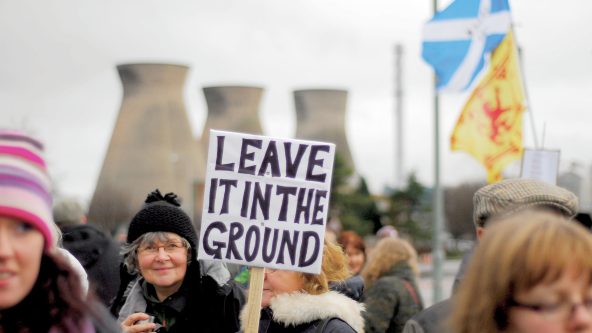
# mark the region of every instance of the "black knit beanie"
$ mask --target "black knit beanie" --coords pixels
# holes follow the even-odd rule
[[[168,193],[163,197],[159,190],[157,189],[147,196],[144,207],[134,216],[129,226],[127,237],[127,242],[131,243],[144,234],[150,232],[169,232],[174,233],[186,239],[191,246],[192,256],[195,259],[197,251],[196,246],[198,242],[196,232],[188,215],[181,209],[179,200],[174,193]]]

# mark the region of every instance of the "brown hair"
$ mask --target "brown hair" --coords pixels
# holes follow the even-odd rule
[[[592,284],[592,261],[590,257],[592,250],[592,236],[585,228],[559,215],[541,211],[526,211],[492,224],[479,245],[470,263],[466,274],[455,297],[450,325],[456,333],[490,333],[502,331],[508,326],[508,313],[513,295],[520,292],[527,291],[540,284],[549,284],[559,279],[567,269],[575,269],[577,274],[583,274]]]
[[[324,245],[321,274],[300,273],[304,281],[303,290],[304,291],[310,294],[318,295],[329,291],[329,282],[343,281],[350,276],[346,258],[340,246],[332,242],[324,241]]]
[[[350,246],[360,251],[364,254],[364,257],[366,257],[365,246],[364,240],[357,233],[353,231],[343,231],[340,235],[337,241],[342,247],[344,251]]]
[[[13,307],[0,311],[0,332],[47,332],[53,327],[64,333],[81,331],[86,318],[99,318],[96,306],[96,299],[92,293],[85,297],[80,277],[71,267],[64,256],[54,249],[42,255],[39,274],[33,287],[27,296]],[[31,313],[35,314],[35,319],[31,318]]]
[[[412,269],[417,275],[419,271],[417,264],[417,253],[410,243],[403,239],[392,237],[388,237],[380,240],[374,248],[368,261],[361,274],[367,287],[371,286],[375,281],[391,269],[395,265],[400,262],[406,262],[410,265]]]

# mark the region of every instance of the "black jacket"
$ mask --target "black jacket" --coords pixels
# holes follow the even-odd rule
[[[193,332],[208,333],[236,333],[239,329],[239,313],[246,299],[242,291],[232,280],[221,286],[209,275],[201,276],[199,261],[194,261],[189,266],[183,284],[177,293],[183,293],[186,302],[184,307],[175,319],[175,323],[167,330],[160,330],[169,333],[189,333]],[[111,307],[111,313],[118,317],[123,307],[131,296],[132,285],[138,282],[138,277],[129,275],[122,268],[122,284],[117,296]],[[137,311],[146,311],[147,306],[144,302],[144,308]]]
[[[62,237],[63,247],[71,253],[81,264],[84,268],[88,276],[90,287],[99,297],[103,304],[108,305],[115,296],[120,284],[119,265],[121,261],[119,252],[120,248],[118,243],[98,229],[91,225],[69,225],[62,228]]]
[[[336,282],[330,282],[329,286],[331,290],[337,291],[347,296],[356,301],[361,301],[362,296],[364,291],[364,280],[360,275],[356,275],[349,278],[344,281]]]

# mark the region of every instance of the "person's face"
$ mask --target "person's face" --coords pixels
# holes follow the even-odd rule
[[[150,243],[142,242],[138,248],[138,266],[141,274],[146,281],[154,286],[158,296],[162,300],[177,291],[182,284],[184,278],[187,270],[187,262],[188,250],[184,245],[181,237],[173,233],[166,233],[169,241],[163,242],[157,241]]]
[[[270,300],[277,295],[287,293],[298,291],[302,289],[304,281],[300,273],[290,271],[269,269],[265,269],[265,273],[261,306],[264,308],[270,306]]]
[[[347,260],[349,267],[350,272],[354,275],[358,275],[364,266],[364,262],[366,258],[363,252],[356,248],[352,246],[348,246],[345,250],[345,254],[347,255]]]
[[[550,284],[540,284],[529,290],[518,293],[514,298],[516,304],[511,307],[509,313],[509,327],[508,332],[517,333],[535,333],[592,332],[592,284],[582,276],[575,276],[573,270],[564,272],[560,279]]]
[[[33,287],[37,279],[44,247],[44,239],[41,233],[30,224],[11,218],[0,216],[0,310],[10,308],[17,304],[27,296]]]

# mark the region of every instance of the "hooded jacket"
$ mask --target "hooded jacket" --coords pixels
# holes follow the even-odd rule
[[[261,310],[261,317],[259,325],[259,333],[287,332],[292,333],[312,333],[317,331],[319,325],[321,325],[324,319],[330,319],[322,332],[329,333],[364,333],[364,321],[361,314],[364,310],[364,305],[336,291],[330,291],[319,295],[314,295],[301,292],[281,294],[271,299],[269,307]],[[241,327],[246,327],[246,311],[241,312]]]
[[[367,311],[364,316],[366,321],[366,332],[379,332],[398,333],[402,332],[405,322],[415,314],[423,309],[423,304],[415,282],[414,275],[409,265],[405,262],[399,262],[391,267],[391,269],[385,273],[366,289],[363,298]]]

